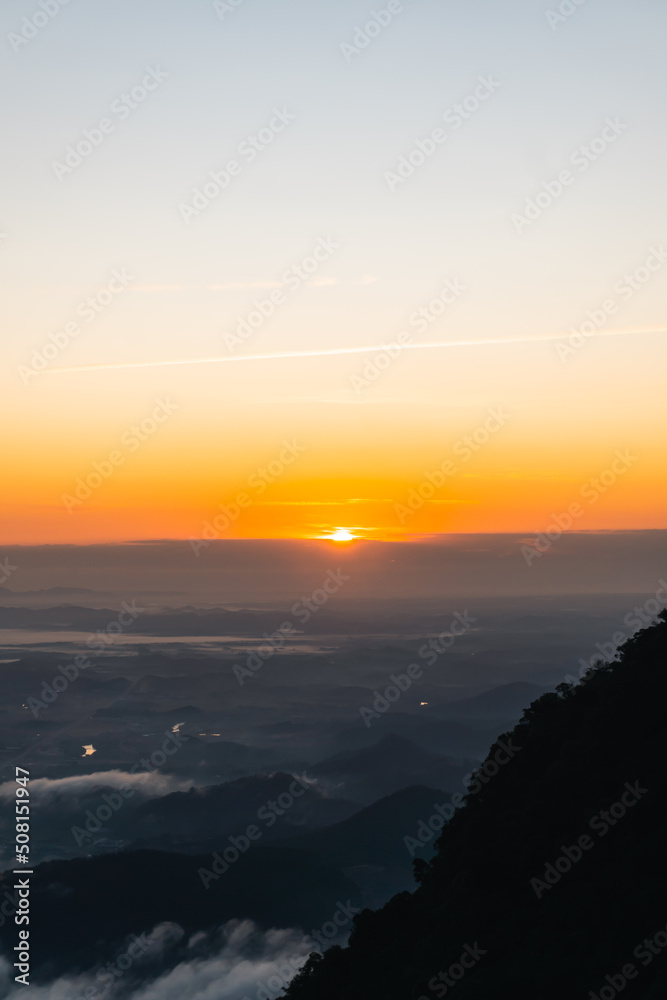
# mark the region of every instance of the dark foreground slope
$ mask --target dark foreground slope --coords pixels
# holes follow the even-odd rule
[[[565,685],[535,701],[505,742],[521,748],[466,802],[443,831],[435,859],[421,870],[419,890],[394,897],[382,910],[358,915],[349,946],[314,956],[286,993],[290,1000],[429,1000],[450,995],[458,1000],[577,1000],[610,1000],[619,994],[626,1000],[663,1000],[667,995],[667,849],[666,768],[667,620],[638,634],[623,647],[620,662],[600,667],[575,689]],[[492,762],[499,748],[496,744],[487,759]]]

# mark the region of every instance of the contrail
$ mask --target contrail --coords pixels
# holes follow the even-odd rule
[[[400,344],[396,342],[370,346],[333,348],[321,350],[245,355],[233,355],[184,359],[85,365],[70,367],[45,369],[42,374],[68,373],[86,371],[147,368],[239,362],[275,360],[295,358],[325,357],[372,353],[386,351],[429,350],[447,348],[472,347],[490,345],[563,341],[571,337],[573,332],[532,336],[519,336],[503,338],[488,338],[472,340],[456,340]],[[667,333],[667,327],[641,327],[628,329],[601,330],[589,336],[593,339],[599,337],[638,335],[650,333]]]

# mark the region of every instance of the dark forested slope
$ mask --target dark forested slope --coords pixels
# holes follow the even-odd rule
[[[565,685],[533,702],[518,726],[501,740],[512,756],[495,743],[485,764],[487,781],[473,784],[465,805],[444,828],[433,862],[420,866],[418,891],[395,896],[382,910],[359,914],[348,948],[331,948],[324,957],[314,956],[286,993],[290,1000],[422,1000],[451,996],[459,1000],[577,1000],[610,1000],[621,993],[628,1000],[663,1000],[667,995],[667,811],[665,807],[667,740],[666,706],[667,620],[663,620],[626,642],[618,662],[600,666],[575,688]]]

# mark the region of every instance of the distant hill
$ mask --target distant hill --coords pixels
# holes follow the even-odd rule
[[[422,786],[412,786],[383,798],[346,819],[331,826],[292,837],[289,842],[290,846],[311,851],[341,867],[365,864],[377,864],[400,867],[412,870],[411,856],[404,841],[405,836],[414,836],[419,821],[426,821],[434,814],[435,806],[449,803],[450,794]]]
[[[371,746],[356,750],[345,751],[317,764],[308,766],[307,775],[316,779],[322,786],[354,800],[369,803],[411,785],[423,785],[445,790],[460,791],[463,787],[463,777],[474,768],[473,762],[459,761],[424,750],[411,740],[389,733]]]
[[[667,716],[667,612],[661,623],[641,632],[623,646],[621,661],[601,666],[576,688],[566,684],[536,700],[513,731],[490,749],[486,777],[443,831],[434,860],[418,865],[419,889],[393,897],[380,911],[358,915],[349,945],[312,958],[287,991],[288,1000],[410,1000],[449,996],[464,1000],[569,1000],[623,996],[623,1000],[664,1000],[667,993],[667,868],[664,861],[667,838]],[[510,759],[501,744],[514,748]]]
[[[349,818],[325,828],[294,836],[287,842],[289,846],[309,851],[342,869],[360,886],[370,907],[380,905],[396,892],[415,887],[412,869],[414,857],[431,858],[437,837],[427,823],[434,815],[439,822],[438,806],[444,807],[449,803],[450,795],[440,790],[419,786],[413,786],[394,793],[361,810]],[[418,841],[419,833],[424,838],[423,844]]]
[[[346,800],[324,797],[317,789],[303,786],[290,774],[278,773],[240,778],[218,785],[191,788],[188,792],[176,792],[141,804],[124,819],[117,827],[123,836],[131,836],[136,846],[193,852],[209,847],[214,848],[224,837],[242,832],[249,824],[258,823],[258,812],[263,811],[259,819],[264,831],[264,842],[328,825],[349,817],[359,808]],[[285,809],[283,804],[290,801],[291,805]],[[290,787],[296,793],[290,796]],[[273,802],[275,807],[266,805]]]
[[[520,681],[499,686],[475,696],[435,707],[432,712],[442,718],[461,720],[479,720],[483,721],[502,720],[512,721],[520,719],[523,712],[531,703],[545,692],[545,687],[532,683]]]

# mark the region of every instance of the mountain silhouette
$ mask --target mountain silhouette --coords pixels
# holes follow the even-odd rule
[[[127,818],[120,828],[124,837],[133,836],[134,847],[184,851],[195,853],[208,849],[216,849],[221,840],[255,822],[263,809],[271,818],[271,827],[264,832],[264,841],[335,823],[352,815],[358,807],[344,800],[325,798],[317,789],[305,786],[290,774],[276,773],[245,777],[214,786],[193,787],[187,792],[176,792],[142,803]],[[277,803],[282,794],[291,803],[287,809],[280,808]],[[266,803],[276,800],[276,811],[269,814]],[[289,795],[290,788],[295,792],[294,796]]]
[[[452,995],[458,1000],[608,1000],[622,992],[624,1000],[663,1000],[667,993],[666,770],[667,612],[659,623],[637,634],[622,647],[619,661],[598,666],[577,687],[565,684],[535,700],[514,729],[494,744],[463,805],[444,828],[432,862],[416,861],[419,889],[394,896],[380,911],[358,914],[348,946],[313,955],[285,993],[289,1000],[428,1000]]]
[[[366,804],[412,785],[423,785],[440,789],[461,789],[463,777],[475,766],[473,761],[459,761],[425,750],[409,739],[390,733],[371,746],[356,750],[345,751],[307,768],[307,774],[332,792]]]
[[[446,806],[450,799],[449,793],[422,786],[411,786],[383,798],[346,819],[323,828],[299,834],[279,843],[316,854],[320,859],[338,867],[361,888],[366,904],[373,907],[380,905],[396,892],[414,888],[412,862],[415,857],[431,857],[436,836],[426,825],[438,808]],[[416,838],[421,832],[423,841]]]
[[[441,718],[445,718],[488,721],[506,720],[506,724],[520,718],[526,705],[544,693],[545,688],[532,683],[519,681],[496,687],[479,695],[464,699],[447,703],[435,708],[435,713]]]

